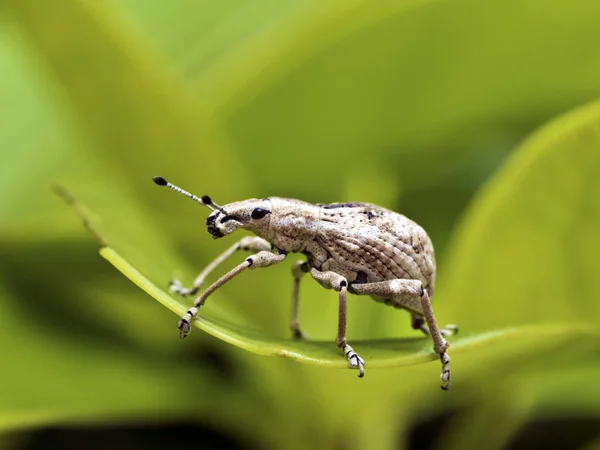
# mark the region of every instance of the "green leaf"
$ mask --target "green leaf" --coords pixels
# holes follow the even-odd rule
[[[127,346],[107,346],[90,336],[81,335],[78,340],[50,333],[31,316],[37,313],[43,319],[43,312],[26,306],[28,298],[12,294],[6,288],[6,279],[0,285],[0,312],[3,318],[3,325],[0,329],[0,352],[3,356],[2,381],[0,385],[0,431],[26,428],[42,424],[65,423],[87,423],[91,421],[139,418],[153,419],[167,414],[185,416],[193,414],[205,416],[227,398],[235,404],[241,420],[250,413],[249,404],[244,405],[244,397],[237,397],[229,393],[224,384],[217,380],[211,380],[196,367],[184,361],[167,364],[159,358],[151,359],[143,352],[138,352]],[[188,397],[190,385],[203,394],[195,401],[178,401]]]
[[[600,102],[596,101],[560,117],[546,125],[525,141],[502,169],[481,191],[469,210],[456,234],[439,280],[437,310],[470,330],[485,330],[494,327],[541,323],[558,320],[598,328],[600,310],[597,300],[600,295],[600,270],[596,260],[600,249],[600,152]],[[572,343],[548,357],[538,356],[539,361],[522,363],[493,390],[483,385],[468,414],[461,416],[439,440],[440,448],[452,441],[452,448],[477,447],[503,448],[526,420],[575,417],[597,417],[599,412],[597,379],[600,368],[597,338]],[[489,378],[481,376],[481,384],[489,382]]]
[[[183,304],[162,290],[173,276],[190,281],[199,267],[223,248],[206,237],[192,247],[205,216],[189,203],[155,191],[148,177],[163,174],[183,187],[224,202],[262,195],[287,195],[318,201],[343,200],[344,194],[393,201],[399,185],[447,235],[451,222],[441,191],[454,198],[450,184],[463,178],[456,169],[467,154],[478,177],[465,188],[465,198],[501,157],[488,158],[496,143],[501,156],[514,138],[554,113],[598,94],[597,2],[586,0],[575,7],[563,0],[548,8],[541,0],[479,3],[471,0],[381,3],[365,2],[238,2],[229,8],[207,2],[140,2],[125,13],[136,20],[134,8],[145,6],[155,24],[131,23],[119,15],[120,3],[56,1],[52,3],[6,0],[0,5],[14,20],[9,38],[0,42],[21,60],[37,56],[33,84],[40,89],[13,89],[13,81],[27,78],[8,59],[1,67],[14,78],[2,92],[14,92],[1,125],[2,149],[14,153],[1,168],[6,193],[21,179],[28,185],[0,207],[5,221],[27,203],[27,209],[56,206],[39,195],[50,177],[68,184],[91,210],[84,214],[110,246],[102,252],[130,266],[129,273],[180,312]],[[306,281],[301,312],[309,334],[318,339],[294,354],[320,358],[333,369],[288,363],[285,358],[257,358],[229,347],[244,363],[244,380],[262,390],[260,398],[249,400],[247,390],[230,391],[231,396],[258,408],[254,416],[228,418],[232,427],[263,428],[279,445],[281,437],[300,447],[306,440],[351,448],[383,441],[393,448],[416,405],[426,404],[432,411],[467,393],[475,379],[492,379],[483,367],[495,361],[494,379],[500,384],[531,355],[558,349],[549,359],[555,365],[583,339],[597,339],[572,318],[586,315],[579,299],[561,294],[561,305],[550,289],[543,289],[535,308],[523,307],[530,299],[505,289],[503,298],[468,290],[471,273],[451,272],[466,289],[445,295],[445,261],[441,262],[435,306],[439,321],[457,321],[467,335],[453,339],[451,350],[457,395],[442,396],[436,386],[439,362],[371,372],[373,366],[431,359],[431,342],[425,338],[364,341],[371,336],[399,336],[409,324],[406,315],[366,300],[349,311],[349,337],[371,355],[366,379],[359,382],[352,373],[339,374],[345,362],[330,338],[335,334],[335,296]],[[202,311],[205,326],[262,353],[289,349],[287,335],[289,267],[256,272],[214,295]],[[171,322],[167,314],[145,315],[124,305],[130,293],[122,285],[107,287],[95,269],[74,288],[67,272],[57,279],[72,304],[87,305],[83,284],[94,285],[103,321],[115,315],[133,332],[128,320],[137,317],[135,328],[157,335],[158,321]],[[63,401],[72,413],[69,392],[61,393],[61,382],[79,374],[75,363],[46,386],[14,369],[4,388],[19,380],[17,392],[31,396],[25,406],[35,411],[45,389],[57,388],[56,405]],[[35,288],[43,263],[33,273],[25,263],[8,274]],[[14,340],[20,329],[13,329],[5,340],[16,355],[30,346],[43,349],[48,340],[44,333],[21,349]],[[37,229],[13,220],[3,242],[22,236],[30,240]],[[572,320],[567,325],[523,327],[538,311],[553,322]],[[73,165],[80,178],[74,181],[55,169],[78,155],[83,164]],[[27,117],[38,103],[64,107],[44,109],[38,124]],[[484,248],[472,245],[463,249],[486,266]],[[231,401],[210,405],[226,423]],[[364,320],[370,309],[390,325],[384,334],[379,321]],[[554,271],[535,274],[539,284],[553,284]],[[81,355],[66,345],[57,364]],[[15,304],[32,306],[33,295],[18,294]],[[411,195],[422,186],[434,186],[429,197]],[[59,327],[43,315],[37,323],[58,331]],[[50,370],[54,361],[32,354],[44,363],[38,372]],[[67,241],[63,251],[52,250],[57,257],[72,258]],[[179,383],[164,370],[157,383]],[[107,395],[113,400],[128,384],[123,382]],[[54,223],[35,223],[47,237]],[[511,364],[503,365],[506,347],[512,347]],[[205,341],[196,333],[184,346]],[[171,345],[178,346],[173,316]],[[69,238],[73,229],[62,226],[58,232]],[[501,277],[510,266],[492,266]],[[19,406],[16,400],[7,410],[6,418]],[[149,370],[163,362],[147,360]],[[86,397],[91,405],[104,398]],[[481,412],[494,415],[492,404]],[[262,288],[249,291],[248,282]],[[573,299],[573,311],[563,314]],[[36,260],[32,244],[29,259]]]
[[[263,355],[282,356],[301,362],[338,368],[348,368],[348,364],[333,342],[303,341],[267,336],[256,330],[238,325],[217,305],[213,306],[214,301],[209,301],[193,324],[197,327],[216,337],[248,351]],[[112,247],[121,245],[117,226],[109,223],[116,218],[93,218],[93,214],[62,189],[61,194],[82,216],[87,227],[102,244],[101,254],[123,274],[150,295],[179,316],[183,316],[188,308],[181,298],[175,298],[160,287],[165,285],[164,279],[160,279],[160,267],[165,263],[142,257],[137,259],[141,268],[134,267]],[[433,351],[430,337],[395,339],[360,341],[356,339],[353,343],[370,367],[377,368],[403,366],[436,360],[438,357]],[[476,348],[513,340],[531,339],[536,338],[551,342],[555,340],[561,341],[564,336],[582,333],[587,334],[590,330],[557,325],[532,328],[513,328],[475,334],[468,334],[450,339],[453,353],[458,353]],[[110,240],[105,239],[102,231],[108,221],[112,232]],[[137,249],[138,255],[143,255],[144,249]]]
[[[544,0],[521,2],[517,0],[480,2],[464,0],[457,1],[337,2],[314,2],[267,36],[251,37],[225,56],[220,64],[197,71],[197,89],[208,92],[203,102],[213,108],[235,142],[247,150],[242,157],[254,174],[259,172],[266,159],[277,160],[282,149],[297,157],[291,170],[276,170],[258,181],[268,187],[299,186],[312,196],[340,195],[331,185],[333,168],[343,163],[344,170],[336,170],[335,178],[350,177],[358,184],[372,182],[377,176],[362,170],[362,162],[376,155],[395,167],[406,184],[428,185],[464,159],[488,150],[490,144],[504,143],[505,154],[516,136],[523,136],[531,127],[566,109],[600,95],[600,83],[596,74],[600,68],[600,52],[595,44],[600,6],[595,0],[580,1],[576,10],[569,1],[560,0],[547,9]],[[508,67],[528,67],[526,71],[501,70]],[[576,52],[561,51],[566,44]]]
[[[586,344],[581,342],[564,347],[569,358],[559,357],[563,363],[559,366],[554,363],[550,369],[544,362],[545,357],[531,359],[520,368],[526,370],[526,377],[518,370],[493,389],[487,389],[485,385],[474,395],[468,395],[462,402],[469,406],[463,409],[463,413],[456,416],[438,439],[436,448],[476,448],[505,449],[513,437],[529,422],[542,423],[549,420],[580,420],[585,422],[596,420],[600,412],[600,389],[596,381],[600,373],[600,366],[589,357],[595,343],[591,341]],[[576,435],[580,430],[572,426],[568,432]],[[494,372],[490,372],[489,380],[493,379]]]
[[[184,185],[198,178],[197,168],[201,170],[202,187],[219,186],[219,193],[238,194],[248,190],[249,181],[245,168],[233,154],[218,122],[213,119],[185,83],[170,70],[163,59],[137,35],[126,26],[126,22],[109,2],[82,2],[63,0],[46,3],[6,0],[0,6],[20,32],[25,48],[43,62],[49,76],[45,87],[64,101],[62,114],[66,115],[72,127],[88,139],[95,159],[86,161],[88,168],[98,160],[109,168],[106,178],[116,177],[121,180],[131,180],[130,189],[143,198],[145,182],[152,175],[177,175],[177,182]],[[157,198],[151,206],[156,215],[168,214],[180,207],[178,202],[172,202],[166,196]],[[220,183],[224,170],[235,175],[236,183]],[[175,236],[185,236],[185,225],[175,221],[171,226],[179,231]]]

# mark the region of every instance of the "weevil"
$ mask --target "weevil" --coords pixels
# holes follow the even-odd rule
[[[403,215],[373,204],[356,202],[323,204],[312,204],[300,200],[276,197],[246,200],[219,206],[207,196],[198,197],[168,182],[163,177],[154,177],[153,181],[158,185],[167,187],[198,202],[212,210],[206,221],[208,231],[216,240],[244,228],[256,236],[244,237],[211,262],[196,278],[191,288],[184,288],[180,281],[172,280],[169,290],[183,296],[196,295],[210,272],[240,249],[254,253],[217,280],[201,293],[178,323],[181,339],[190,333],[190,324],[210,295],[230,280],[247,269],[265,268],[285,260],[289,253],[302,253],[307,259],[298,261],[292,267],[293,283],[291,324],[292,338],[304,339],[298,320],[299,289],[301,279],[307,272],[323,287],[337,292],[339,299],[338,328],[336,343],[347,359],[350,367],[359,370],[359,377],[363,378],[365,362],[348,343],[346,338],[347,294],[370,295],[374,300],[410,312],[412,328],[431,336],[435,353],[439,355],[442,365],[441,388],[447,390],[451,383],[449,345],[444,337],[459,331],[455,324],[439,329],[431,305],[436,275],[436,263],[432,242],[423,228]]]

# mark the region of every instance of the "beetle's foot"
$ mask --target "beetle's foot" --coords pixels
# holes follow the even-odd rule
[[[184,317],[178,322],[177,326],[180,331],[180,338],[183,339],[189,334],[190,330],[190,325],[189,320]]]
[[[454,324],[449,324],[445,326],[440,330],[442,336],[451,336],[457,334],[458,334],[459,330],[458,326]]]
[[[443,390],[447,390],[450,388],[451,382],[450,361],[450,357],[445,352],[440,355],[440,359],[442,363],[441,383],[441,387]]]
[[[307,339],[307,335],[299,328],[292,327],[292,339],[297,340],[303,340]]]
[[[199,287],[189,288],[185,288],[179,280],[175,279],[169,282],[169,291],[184,297],[194,295],[199,291]]]
[[[364,368],[365,362],[353,349],[350,345],[346,344],[343,348],[344,353],[347,358],[351,368],[359,368],[359,373],[358,377],[361,378],[364,376]]]

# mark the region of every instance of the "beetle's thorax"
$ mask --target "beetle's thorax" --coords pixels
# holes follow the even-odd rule
[[[306,244],[314,239],[319,230],[319,213],[320,207],[300,200],[275,197],[269,197],[272,207],[272,212],[269,232],[269,236],[260,236],[272,243],[277,248],[287,252],[300,252],[305,248]]]

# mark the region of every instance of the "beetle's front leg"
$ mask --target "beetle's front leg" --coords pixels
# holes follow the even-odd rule
[[[195,295],[203,284],[206,278],[214,269],[228,258],[240,250],[254,252],[267,251],[271,249],[271,244],[264,239],[254,236],[248,236],[243,238],[221,254],[210,263],[196,278],[191,288],[185,288],[179,280],[175,279],[169,283],[169,287],[170,291],[183,296]]]
[[[313,267],[311,274],[315,280],[328,289],[332,289],[339,292],[339,304],[338,327],[338,332],[336,340],[337,346],[342,349],[351,367],[359,369],[359,378],[364,377],[364,369],[365,361],[355,352],[351,346],[347,344],[346,335],[347,291],[348,283],[346,278],[332,271],[326,272],[319,271]]]
[[[441,387],[445,390],[449,389],[451,383],[450,368],[450,358],[446,352],[449,345],[445,339],[442,332],[438,326],[436,321],[428,292],[423,287],[421,281],[404,279],[387,280],[388,281],[351,285],[350,292],[360,295],[372,295],[386,300],[386,304],[390,304],[399,307],[403,307],[420,315],[424,316],[426,322],[428,326],[427,330],[431,336],[434,344],[434,351],[440,356],[440,360],[442,364]]]
[[[199,296],[195,299],[193,308],[192,306],[177,324],[180,331],[180,337],[184,338],[189,334],[191,321],[197,314],[199,309],[205,302],[209,295],[215,291],[237,275],[249,268],[251,269],[268,267],[284,260],[286,256],[285,254],[277,254],[267,251],[261,251],[248,257],[243,262],[221,277],[211,285]]]

